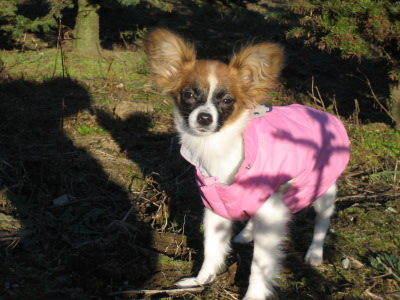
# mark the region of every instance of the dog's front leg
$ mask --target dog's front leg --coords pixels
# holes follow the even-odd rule
[[[247,300],[264,300],[274,296],[274,291],[275,279],[280,269],[280,261],[283,255],[281,251],[281,243],[286,234],[286,225],[290,217],[290,212],[283,202],[281,194],[273,194],[252,218],[253,226],[254,250],[253,259],[251,267],[251,272],[248,289],[244,299]]]
[[[204,254],[205,258],[200,271],[197,277],[184,278],[175,284],[179,287],[187,287],[203,285],[207,284],[213,281],[221,270],[224,264],[225,258],[230,249],[230,242],[232,225],[232,221],[224,218],[216,214],[209,209],[205,209],[204,224]]]

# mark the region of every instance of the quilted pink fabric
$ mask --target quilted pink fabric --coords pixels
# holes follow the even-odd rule
[[[231,185],[219,184],[218,178],[203,176],[200,167],[196,166],[196,179],[204,205],[221,216],[233,220],[244,220],[254,215],[263,204],[279,186],[294,178],[294,181],[284,196],[284,201],[293,214],[308,206],[315,200],[324,194],[338,179],[349,161],[349,140],[343,124],[335,117],[327,113],[311,108],[296,104],[289,106],[273,107],[271,111],[261,116],[251,120],[243,135],[245,147],[245,158]],[[182,155],[190,162],[190,153],[185,149],[181,149]]]

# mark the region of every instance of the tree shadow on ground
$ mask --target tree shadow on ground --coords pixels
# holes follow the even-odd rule
[[[150,176],[157,190],[162,191],[168,197],[162,198],[153,198],[146,206],[144,213],[151,221],[155,230],[162,232],[179,233],[183,230],[188,239],[188,246],[197,248],[202,246],[202,237],[199,231],[203,210],[194,179],[193,167],[186,162],[180,154],[179,138],[176,133],[158,133],[150,130],[153,122],[157,122],[157,116],[140,112],[134,113],[125,119],[121,119],[111,111],[98,108],[96,114],[98,124],[110,133],[113,140],[117,142],[122,152],[126,153],[127,158],[137,164],[144,177]],[[174,255],[187,259],[189,253],[180,251]],[[175,227],[175,223],[180,225]]]
[[[132,197],[118,184],[112,181],[97,160],[83,148],[76,146],[63,129],[71,125],[80,113],[90,115],[91,97],[82,85],[72,80],[57,78],[40,83],[23,80],[0,82],[0,214],[5,220],[0,227],[1,241],[0,248],[2,259],[0,264],[1,292],[3,299],[68,299],[73,298],[86,299],[94,297],[98,299],[106,298],[107,293],[123,286],[124,282],[140,286],[153,272],[158,255],[148,250],[150,238],[149,226],[137,219],[136,212],[127,214],[131,207]]]
[[[109,181],[109,176],[89,153],[72,143],[62,130],[61,118],[70,118],[90,108],[90,97],[81,85],[72,81],[62,82],[55,80],[41,86],[24,80],[9,83],[2,83],[0,88],[2,100],[0,104],[2,142],[1,171],[2,197],[9,199],[1,208],[9,215],[19,214],[26,231],[13,229],[5,234],[19,243],[14,249],[2,248],[3,256],[7,258],[2,269],[10,270],[3,281],[20,287],[6,290],[6,295],[13,297],[33,294],[53,297],[86,296],[101,295],[126,281],[138,288],[154,272],[154,255],[149,249],[149,223],[138,221],[134,212],[124,223],[113,222],[123,220],[131,206],[132,198],[120,185]],[[354,99],[359,99],[361,108],[358,117],[365,121],[387,121],[384,115],[374,108],[368,87],[358,78],[357,67],[377,86],[377,94],[381,97],[388,96],[383,67],[375,70],[372,62],[359,65],[356,61],[341,59],[337,53],[330,54],[304,46],[300,40],[286,39],[285,32],[297,24],[291,15],[286,23],[273,18],[265,18],[265,14],[256,11],[200,5],[193,1],[182,1],[182,7],[169,13],[144,3],[130,10],[124,8],[112,14],[103,10],[102,35],[106,40],[104,46],[109,49],[120,40],[119,33],[124,30],[139,30],[159,26],[168,27],[189,36],[197,44],[200,58],[216,58],[227,61],[233,50],[250,41],[270,41],[282,43],[286,49],[287,63],[282,77],[298,102],[306,102],[305,98],[296,94],[308,95],[313,76],[326,106],[332,105],[335,97],[340,115],[347,118],[355,114]],[[194,185],[192,170],[180,157],[177,137],[172,134],[153,134],[148,129],[156,119],[136,117],[123,121],[117,119],[108,112],[104,113],[96,111],[97,117],[102,126],[108,130],[130,159],[139,165],[144,174],[153,174],[161,191],[167,191],[172,201],[165,206],[165,211],[190,231],[185,231],[196,249],[201,249],[201,237],[198,232],[200,225],[202,208]],[[53,200],[64,195],[71,195],[73,200],[62,206],[54,205]],[[28,278],[20,278],[11,271],[16,268],[23,269]],[[290,99],[275,99],[274,104],[290,104]],[[66,89],[64,100],[67,105],[64,112],[60,90]],[[158,209],[152,205],[146,213],[153,216]],[[270,12],[278,12],[280,7],[264,6]],[[46,269],[46,281],[37,275]],[[142,129],[138,130],[138,122],[142,124]]]

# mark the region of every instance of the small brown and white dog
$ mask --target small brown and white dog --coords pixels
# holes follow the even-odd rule
[[[283,65],[283,50],[279,45],[271,43],[251,45],[234,54],[228,65],[217,60],[197,60],[194,47],[179,36],[165,29],[155,29],[148,34],[144,42],[150,68],[156,85],[175,102],[174,120],[182,145],[181,151],[184,157],[196,166],[198,186],[205,206],[204,227],[205,242],[204,261],[198,276],[184,279],[177,282],[178,287],[187,287],[204,285],[212,282],[221,270],[230,247],[232,220],[250,220],[234,241],[241,243],[254,242],[254,252],[248,289],[244,299],[263,300],[274,296],[274,287],[282,255],[281,246],[291,214],[313,203],[317,214],[313,240],[304,260],[314,266],[322,263],[324,242],[334,208],[336,192],[336,182],[348,161],[348,140],[344,128],[336,118],[323,112],[297,105],[286,107],[272,107],[260,106],[268,92],[276,86]],[[295,171],[274,171],[293,164]],[[289,182],[290,187],[282,193],[278,187]],[[261,149],[269,149],[273,152],[261,156]],[[335,173],[331,170],[325,171],[330,166],[336,168]],[[254,141],[262,135],[267,139]],[[255,149],[251,151],[247,148],[252,145]],[[262,115],[257,119],[253,115]]]

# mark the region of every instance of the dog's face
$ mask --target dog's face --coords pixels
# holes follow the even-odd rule
[[[182,124],[177,124],[179,128],[183,128],[195,135],[205,135],[219,131],[224,126],[230,121],[234,120],[246,106],[237,87],[239,83],[227,65],[217,61],[209,61],[201,60],[196,62],[193,66],[181,80],[179,85],[171,94],[176,104],[176,121]]]
[[[250,46],[235,54],[228,65],[218,61],[210,60],[196,60],[196,54],[194,48],[178,36],[169,31],[162,29],[157,29],[149,33],[145,41],[145,49],[156,84],[175,101],[176,108],[175,113],[175,122],[179,130],[198,136],[212,134],[233,123],[248,109],[263,101],[267,92],[275,86],[281,70],[283,58],[282,50],[278,45],[266,43]]]

